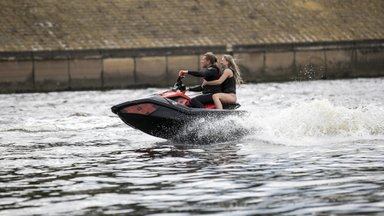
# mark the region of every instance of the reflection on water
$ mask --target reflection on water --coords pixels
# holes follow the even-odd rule
[[[222,120],[235,123],[236,127],[252,132],[234,141],[207,144],[202,141],[194,144],[162,140],[142,133],[123,124],[109,109],[113,105],[130,99],[142,97],[161,89],[111,91],[105,92],[68,92],[41,94],[0,95],[0,167],[0,215],[13,215],[51,214],[55,215],[124,214],[140,215],[149,214],[213,214],[257,215],[280,214],[298,215],[339,214],[379,215],[384,209],[384,100],[383,79],[362,79],[357,80],[245,85],[238,90],[241,106],[252,114],[246,118]],[[202,134],[209,127],[220,131],[227,130],[229,123],[215,125],[205,125],[195,130]]]

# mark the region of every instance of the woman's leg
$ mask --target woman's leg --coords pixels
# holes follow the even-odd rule
[[[221,109],[223,108],[222,103],[226,103],[231,104],[236,103],[237,98],[235,94],[221,93],[217,93],[212,96],[214,102],[217,109]]]
[[[217,94],[213,94],[212,98],[214,102],[216,109],[220,109],[224,108],[222,106],[222,104],[220,100],[220,95],[224,93],[215,93]]]

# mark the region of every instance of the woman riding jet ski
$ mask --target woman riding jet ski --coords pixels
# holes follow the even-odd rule
[[[179,131],[188,124],[200,119],[205,118],[216,121],[230,115],[240,116],[246,114],[246,111],[234,110],[241,106],[238,104],[226,104],[223,109],[215,109],[214,104],[206,104],[204,108],[194,108],[190,107],[190,97],[185,94],[186,88],[181,81],[182,77],[179,77],[177,82],[172,89],[166,91],[158,95],[147,98],[130,101],[116,105],[111,108],[113,113],[117,114],[127,125],[140,130],[146,133],[160,138],[171,139],[177,136]]]
[[[200,108],[195,108],[191,107],[191,98],[185,94],[186,88],[181,81],[183,77],[179,77],[173,88],[162,93],[148,98],[131,101],[126,102],[112,107],[112,111],[116,114],[128,125],[132,127],[154,136],[166,139],[171,139],[177,137],[180,130],[189,124],[197,120],[209,118],[211,120],[217,121],[226,116],[233,115],[242,115],[246,113],[245,111],[235,110],[241,105],[237,104],[226,104],[223,109],[215,109],[213,102],[210,104],[205,104]],[[209,93],[211,100],[213,93]],[[203,94],[203,98],[207,96]]]

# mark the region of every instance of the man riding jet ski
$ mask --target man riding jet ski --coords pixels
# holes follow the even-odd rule
[[[217,65],[217,57],[210,52],[208,52],[201,57],[200,63],[202,68],[207,70],[203,72],[184,70],[179,71],[179,77],[184,77],[187,75],[191,75],[197,77],[204,78],[204,80],[209,81],[218,80],[222,74],[221,71]],[[192,87],[188,89],[189,91],[202,92],[203,94],[195,97],[191,99],[191,107],[198,108],[204,108],[204,104],[213,104],[213,100],[212,98],[213,94],[217,93],[222,92],[221,85],[206,85],[204,86],[200,85],[198,86]]]
[[[217,121],[227,116],[232,115],[240,116],[246,114],[246,111],[236,110],[240,105],[238,104],[226,104],[223,109],[215,109],[214,104],[206,104],[204,108],[194,108],[190,107],[190,97],[185,94],[186,88],[179,77],[177,82],[172,89],[166,91],[158,95],[155,95],[147,98],[130,101],[116,105],[111,108],[113,113],[117,114],[126,124],[153,136],[166,139],[171,139],[177,136],[180,129],[193,122],[202,118],[206,118]]]
[[[235,110],[241,105],[237,104],[224,104],[223,109],[215,109],[212,98],[212,95],[221,88],[221,85],[191,88],[188,90],[203,90],[203,95],[191,99],[186,93],[186,88],[182,81],[183,76],[179,76],[177,81],[173,88],[162,93],[148,98],[130,101],[117,105],[112,107],[112,112],[116,114],[128,125],[132,127],[154,136],[166,139],[172,139],[178,136],[178,132],[187,125],[203,118],[217,121],[226,116],[233,115],[239,116],[245,114],[245,111]],[[210,80],[214,80],[220,77],[220,70],[212,65],[207,63],[207,72],[180,71],[180,75],[190,74]],[[205,59],[205,54],[202,59],[202,66]],[[209,52],[207,56],[211,55]],[[193,108],[197,106],[198,108]]]
[[[201,61],[203,68],[208,66],[208,70],[205,72],[192,72],[184,70],[179,72],[179,76],[184,76],[187,74],[191,74],[195,76],[199,76],[205,78],[201,88],[205,94],[201,96],[195,97],[201,99],[196,106],[196,102],[192,98],[192,106],[201,108],[203,107],[203,103],[210,103],[214,102],[216,109],[223,109],[223,104],[231,104],[236,103],[237,99],[236,92],[236,87],[243,82],[239,68],[232,55],[223,55],[221,59],[220,63],[223,69],[223,73],[219,73],[219,68],[213,66],[217,64],[212,65],[212,62],[216,62],[217,60],[215,56],[211,55],[211,58],[206,54]],[[209,91],[204,89],[210,87]],[[211,59],[211,61],[207,60]],[[219,74],[219,78],[217,75]]]

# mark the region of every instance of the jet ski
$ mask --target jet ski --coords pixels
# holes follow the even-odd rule
[[[179,77],[173,88],[170,89],[160,94],[151,96],[151,97],[126,102],[116,105],[111,108],[112,112],[116,114],[128,125],[143,132],[156,137],[167,139],[172,139],[178,136],[178,131],[190,123],[199,119],[208,119],[217,121],[229,115],[235,115],[239,116],[244,115],[247,111],[235,110],[241,105],[237,104],[223,104],[224,109],[215,109],[214,104],[206,104],[204,108],[194,108],[190,107],[190,97],[186,93],[186,88],[182,81],[182,77]]]

